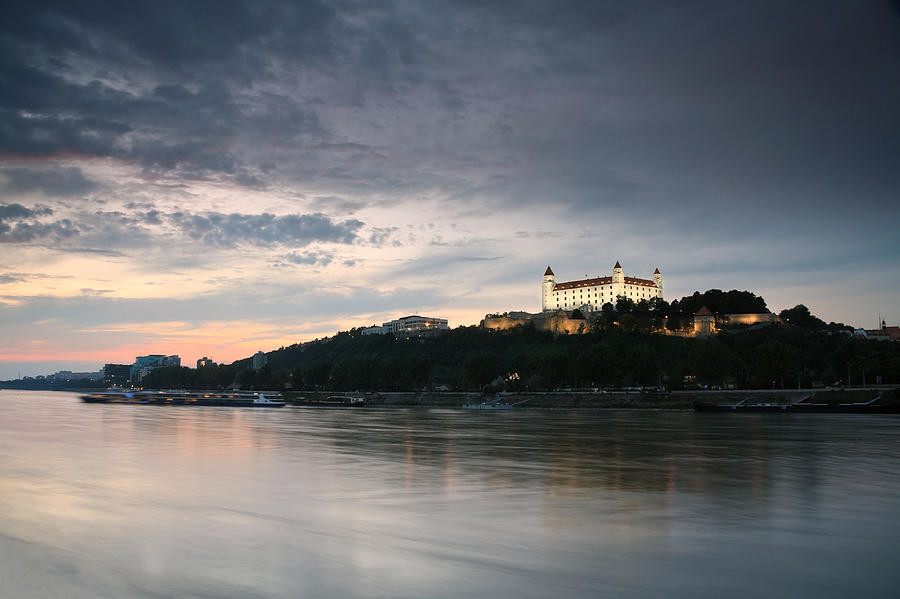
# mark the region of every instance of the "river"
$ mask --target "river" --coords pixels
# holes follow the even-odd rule
[[[205,408],[82,404],[74,393],[0,390],[0,597],[130,597],[543,598],[554,597],[707,598],[894,597],[900,587],[900,416],[701,414],[682,412],[475,411],[427,409]]]

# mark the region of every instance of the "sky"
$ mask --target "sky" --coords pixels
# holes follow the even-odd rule
[[[667,301],[710,288],[750,290],[764,297],[774,312],[803,303],[822,319],[873,328],[880,313],[890,325],[900,321],[900,4],[874,1],[475,1],[421,2],[313,1],[69,2],[0,2],[0,379],[132,362],[137,354],[179,354],[187,366],[204,356],[223,362],[415,313],[448,318],[451,327],[475,324],[488,312],[540,311],[540,282],[548,264],[561,281],[608,274],[619,260],[627,276],[648,277],[659,267]]]

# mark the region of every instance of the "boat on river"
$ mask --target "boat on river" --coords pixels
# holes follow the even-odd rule
[[[276,393],[251,392],[243,391],[192,391],[170,390],[140,390],[136,391],[122,390],[110,390],[80,396],[84,403],[95,403],[141,405],[206,406],[253,407],[278,408],[284,407],[285,403],[280,394]]]
[[[509,410],[513,409],[513,405],[509,404],[493,402],[484,402],[480,403],[470,403],[462,405],[463,409],[474,410]]]
[[[365,397],[344,395],[335,395],[323,398],[315,396],[301,396],[293,401],[293,405],[297,406],[316,407],[364,407],[366,403]]]

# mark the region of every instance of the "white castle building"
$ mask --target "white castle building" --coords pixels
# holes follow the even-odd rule
[[[618,297],[624,297],[636,301],[663,298],[662,278],[658,268],[654,271],[652,280],[624,276],[622,267],[617,260],[612,276],[592,278],[574,281],[557,283],[553,272],[548,265],[544,275],[542,285],[542,311],[585,309],[590,310],[598,310],[606,303],[615,304]]]

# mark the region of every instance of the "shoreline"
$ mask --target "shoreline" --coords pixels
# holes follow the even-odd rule
[[[304,407],[304,400],[319,401],[335,397],[363,397],[367,408],[450,408],[463,409],[466,405],[495,404],[519,410],[586,410],[693,411],[693,402],[698,401],[711,404],[762,403],[795,403],[803,400],[821,403],[849,403],[870,401],[880,396],[892,403],[900,398],[900,390],[893,386],[883,386],[837,390],[808,389],[792,390],[702,390],[663,392],[658,393],[620,392],[614,393],[582,391],[548,392],[528,392],[485,394],[474,392],[390,392],[282,391],[287,407]],[[15,389],[7,388],[3,391],[62,391],[76,393],[91,393],[91,389]]]

